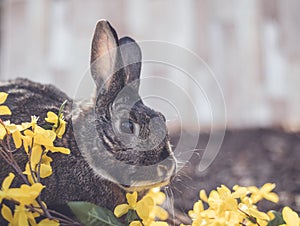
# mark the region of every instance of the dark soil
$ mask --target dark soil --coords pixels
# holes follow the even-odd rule
[[[219,153],[209,168],[202,173],[197,170],[201,157],[206,146],[209,134],[200,134],[198,145],[192,157],[189,162],[179,173],[170,186],[174,193],[176,210],[185,213],[193,207],[193,203],[199,199],[199,190],[204,188],[207,192],[223,184],[231,188],[233,185],[238,184],[244,186],[254,185],[258,187],[268,182],[276,183],[275,191],[280,195],[280,201],[277,205],[268,201],[261,202],[258,208],[265,211],[272,209],[279,210],[286,204],[298,212],[300,212],[300,133],[287,133],[280,129],[245,129],[243,130],[234,130],[226,131],[225,137]],[[178,135],[171,136],[174,144],[178,139]]]

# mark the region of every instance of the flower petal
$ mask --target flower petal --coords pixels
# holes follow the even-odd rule
[[[6,100],[8,96],[8,94],[4,92],[0,92],[0,104],[3,104]]]
[[[50,165],[46,164],[41,164],[40,173],[40,177],[43,178],[49,177],[52,173],[52,167]]]
[[[136,211],[138,215],[141,219],[146,220],[149,218],[150,210],[151,212],[154,206],[154,202],[152,198],[148,196],[146,196],[138,202],[136,206]]]
[[[39,195],[44,187],[46,187],[39,183],[36,183],[31,186],[24,184],[22,184],[20,188],[12,188],[7,191],[7,195],[13,199],[17,201],[22,205],[28,205],[32,204]]]
[[[11,115],[12,114],[10,110],[7,106],[0,106],[0,115]]]
[[[299,218],[297,213],[293,211],[290,207],[284,207],[282,211],[283,218],[287,225],[290,226],[296,225],[298,226],[299,224]]]
[[[46,121],[50,123],[53,123],[55,127],[57,126],[58,122],[58,117],[54,112],[50,111],[47,113],[47,118],[45,118],[45,122]]]
[[[129,226],[143,226],[143,224],[139,221],[132,221]]]
[[[39,126],[36,126],[35,130],[34,143],[46,146],[53,146],[53,141],[55,140],[56,136],[55,132],[48,130],[46,130]]]
[[[204,211],[204,209],[202,200],[198,200],[200,201],[195,202],[193,207],[193,211],[196,213],[200,213],[200,212]]]
[[[21,147],[22,145],[22,136],[20,132],[21,131],[16,130],[18,131],[15,131],[12,135],[15,146],[17,149]]]
[[[3,205],[3,206],[1,210],[1,214],[6,221],[11,222],[13,219],[13,217],[11,209],[4,204]]]
[[[155,214],[157,218],[164,221],[168,219],[169,215],[167,211],[161,207],[159,206],[154,206],[154,208]]]
[[[127,213],[129,209],[129,205],[127,204],[121,204],[117,206],[116,206],[114,210],[114,215],[119,218],[120,217]]]
[[[12,182],[15,177],[16,176],[12,173],[9,173],[9,174],[4,180],[2,184],[2,190],[4,191],[8,190]]]
[[[57,147],[51,146],[53,147],[48,146],[50,147],[47,146],[47,150],[48,148],[52,153],[59,152],[63,154],[70,154],[70,149],[62,147]]]
[[[232,193],[232,197],[236,199],[236,198],[240,198],[246,196],[248,192],[247,188],[243,187],[236,187],[236,188],[235,192]]]
[[[5,128],[1,123],[0,125],[0,140],[3,140],[5,136],[7,133],[6,129]]]
[[[250,208],[249,210],[249,214],[254,217],[258,219],[260,219],[264,220],[269,221],[270,218],[269,217],[266,213],[256,210],[258,209]]]
[[[278,195],[276,193],[272,192],[264,194],[264,198],[275,203],[278,203],[279,199]]]
[[[37,145],[35,144],[32,149],[31,156],[31,165],[33,168],[33,170],[38,163],[39,163],[42,156],[43,150],[41,146],[42,145]]]
[[[208,198],[205,190],[203,189],[202,189],[199,194],[201,200],[207,203],[208,202]]]
[[[166,200],[166,195],[162,192],[160,191],[160,187],[154,187],[156,188],[152,188],[146,195],[147,196],[153,197],[152,198],[157,206],[157,204],[160,205]]]
[[[128,193],[126,194],[126,198],[128,203],[131,208],[134,208],[137,202],[137,192],[133,192],[132,194]]]
[[[58,129],[56,131],[58,138],[62,138],[63,134],[65,133],[66,127],[66,122],[65,121],[60,119],[60,125]]]
[[[59,222],[58,222],[54,220],[46,219],[41,220],[38,224],[38,226],[59,226]]]
[[[264,184],[261,188],[261,190],[264,192],[269,192],[273,190],[276,186],[276,184],[274,183],[268,183]]]
[[[22,211],[18,211],[18,225],[27,226],[29,226],[28,219],[28,218],[25,211],[26,211],[25,208],[21,210],[24,210]]]

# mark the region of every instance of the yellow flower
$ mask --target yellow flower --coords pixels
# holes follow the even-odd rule
[[[35,219],[34,213],[33,213],[27,209],[24,205],[19,205],[15,206],[14,215],[12,212],[6,205],[3,205],[1,212],[2,215],[4,219],[8,221],[10,226],[16,226],[23,225],[21,226],[37,225]]]
[[[119,218],[120,217],[127,213],[129,210],[130,209],[135,209],[137,202],[137,192],[135,192],[131,194],[129,193],[126,194],[126,197],[128,204],[121,204],[115,207],[114,212],[115,216]]]
[[[28,129],[24,131],[24,135],[22,139],[23,139],[24,147],[27,153],[28,153],[28,147],[31,147],[32,141],[33,139],[33,144],[36,145],[44,146],[46,148],[46,152],[48,150],[52,152],[59,152],[63,154],[69,154],[70,152],[71,151],[67,148],[61,147],[55,147],[53,143],[56,137],[56,133],[55,132],[50,130],[46,130],[41,127],[37,125],[34,125],[34,120],[30,123],[35,126],[32,126],[33,131],[29,130]],[[28,125],[24,125],[25,127]]]
[[[34,143],[37,144],[45,146],[53,146],[53,143],[56,137],[56,133],[50,130],[46,130],[41,127],[37,125],[38,117],[34,116],[31,117],[31,122],[29,123],[22,123],[21,127],[20,125],[20,130],[25,130],[24,132],[25,136],[30,136],[28,137],[34,138]],[[31,130],[28,129],[31,127]]]
[[[52,131],[43,129],[43,128],[37,125],[34,131],[34,143],[37,144],[45,146],[49,146],[52,147],[53,145],[53,143],[56,137],[56,134]]]
[[[54,112],[50,111],[47,114],[47,118],[45,118],[46,121],[53,124],[53,129],[59,138],[62,138],[62,136],[65,132],[66,127],[66,123],[63,118],[63,115],[57,116]]]
[[[20,204],[27,205],[34,203],[35,200],[39,195],[42,190],[45,186],[39,183],[34,184],[30,186],[25,184],[22,184],[20,188],[10,188],[10,186],[15,176],[13,173],[10,173],[4,180],[2,184],[2,188],[0,192],[0,204],[4,198],[7,199],[12,199],[20,203]]]
[[[10,200],[15,201],[20,204],[16,206],[13,214],[9,207],[3,204],[1,211],[3,218],[10,222],[10,226],[19,225],[36,225],[35,221],[35,217],[39,216],[39,214],[30,212],[26,207],[26,205],[32,205],[36,203],[36,199],[40,194],[44,186],[39,183],[34,184],[31,186],[23,184],[20,188],[10,188],[12,182],[15,177],[14,173],[10,173],[4,180],[2,184],[2,188],[0,192],[0,204],[4,198]]]
[[[159,205],[163,204],[166,199],[166,195],[164,193],[160,191],[160,187],[157,187],[150,189],[148,193],[147,192],[146,196],[150,196],[153,200],[155,203],[155,205]]]
[[[29,162],[26,163],[25,170],[23,173],[28,176],[28,178],[31,184],[33,184],[36,178],[34,174],[33,176],[31,171],[32,170],[35,174],[39,173],[41,178],[45,178],[51,175],[52,173],[52,168],[51,166],[52,158],[46,155],[47,154],[43,152],[43,148],[39,145],[34,145],[31,152],[31,156],[30,160],[31,166],[31,170],[30,169]],[[40,165],[38,168],[38,164],[40,163]]]
[[[259,225],[264,226],[262,225],[267,225],[268,221],[270,221],[270,216],[267,214],[258,210],[256,206],[249,203],[248,205],[243,203],[240,203],[239,205],[239,209],[243,215],[244,213],[246,217],[247,215],[247,218],[255,221],[259,223]]]
[[[157,206],[163,204],[166,199],[166,197],[164,193],[160,191],[160,187],[157,187],[150,189],[149,192],[148,192],[145,197],[147,197],[147,196],[152,198],[154,202],[154,206],[152,210],[150,212],[148,222],[153,221],[157,218],[161,220],[166,220],[168,217],[169,216],[167,211],[162,208],[163,207]]]
[[[242,187],[238,185],[235,185],[233,188],[234,192],[232,193],[232,197],[235,198],[240,198],[240,199],[245,197],[249,192],[247,188],[246,187]]]
[[[36,183],[30,186],[25,184],[22,184],[20,188],[10,188],[7,192],[7,197],[16,201],[23,205],[29,205],[33,203],[34,203],[35,199],[39,196],[42,190],[45,186],[39,183]]]
[[[218,191],[212,190],[208,198],[208,203],[212,209],[216,210],[220,213],[224,212],[225,211],[236,210],[237,208],[237,200],[233,198],[230,190],[225,185],[221,185],[221,187],[218,187],[217,190]]]
[[[7,193],[12,182],[15,177],[16,176],[12,173],[8,173],[10,174],[3,180],[2,185],[0,192],[0,203],[1,203],[3,199],[7,197]]]
[[[1,105],[2,104],[6,101],[8,94],[3,92],[0,92],[0,115],[11,115],[11,111],[10,110],[7,106]]]
[[[285,225],[283,226],[299,226],[300,224],[300,219],[297,213],[292,210],[291,208],[286,206],[286,207],[283,208],[282,213],[283,218],[286,224],[281,225],[281,226]]]
[[[135,209],[139,217],[144,221],[148,220],[150,214],[154,207],[154,202],[152,198],[148,196],[145,196],[138,202]]]
[[[270,192],[277,186],[274,184],[270,183],[266,183],[260,188],[258,188],[254,186],[247,187],[251,194],[251,199],[253,203],[257,203],[259,201],[263,199],[266,199],[275,203],[277,203],[279,200],[279,198],[277,194],[273,192]]]
[[[194,202],[193,210],[190,210],[188,213],[189,216],[194,220],[200,217],[200,213],[204,211],[203,202],[200,200],[198,200],[195,204]]]
[[[152,198],[148,196],[143,197],[140,201],[137,202],[137,192],[133,192],[132,194],[128,193],[127,192],[126,197],[128,204],[121,204],[115,207],[114,212],[115,216],[119,218],[120,217],[127,213],[130,209],[135,210],[140,218],[144,221],[146,221],[149,217],[150,213],[154,206],[154,202]]]
[[[11,133],[12,135],[15,146],[15,148],[19,149],[22,145],[22,137],[23,137],[20,131],[20,127],[18,127],[18,126],[14,124],[10,124],[10,121],[5,121],[7,122],[4,122],[6,128],[10,135]]]

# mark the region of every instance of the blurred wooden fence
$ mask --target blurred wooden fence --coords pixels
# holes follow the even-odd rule
[[[231,0],[227,1],[215,0],[196,0],[192,1],[170,0],[159,1],[135,0],[122,1],[96,0],[85,1],[81,0],[66,1],[62,0],[1,0],[0,5],[1,21],[0,28],[1,52],[1,70],[0,79],[9,79],[17,77],[25,77],[45,83],[53,83],[73,97],[80,79],[87,69],[89,62],[89,52],[91,37],[96,21],[102,18],[108,19],[118,31],[120,36],[127,35],[131,36],[138,40],[161,40],[177,44],[195,52],[210,66],[223,90],[227,112],[227,123],[229,127],[245,127],[281,125],[291,128],[299,128],[300,122],[300,14],[300,1],[296,0],[277,1],[271,0]],[[201,126],[205,127],[209,126],[209,111],[204,111],[200,115]],[[191,91],[192,98],[197,99],[197,94]],[[200,109],[204,106],[195,106]]]

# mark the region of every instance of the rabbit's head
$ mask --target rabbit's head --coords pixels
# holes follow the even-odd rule
[[[96,84],[97,90],[97,94],[95,99],[94,118],[92,122],[95,128],[94,132],[98,137],[91,141],[94,143],[92,148],[84,148],[84,154],[90,166],[94,169],[97,174],[118,184],[122,187],[128,190],[138,190],[168,183],[170,179],[175,172],[176,162],[169,141],[165,117],[160,113],[144,105],[139,95],[139,81],[141,69],[141,51],[139,46],[133,39],[126,37],[119,39],[116,32],[107,21],[101,20],[97,24],[92,42],[91,59],[91,74]],[[94,133],[89,130],[89,134]]]

